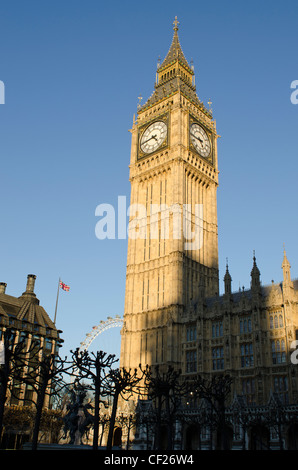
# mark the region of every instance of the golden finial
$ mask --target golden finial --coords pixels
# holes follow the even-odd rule
[[[177,21],[177,16],[175,16],[175,19],[173,23],[174,27],[174,29],[173,27],[174,31],[178,31],[178,25],[180,24],[178,20]]]

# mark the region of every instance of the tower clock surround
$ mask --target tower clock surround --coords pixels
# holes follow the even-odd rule
[[[150,124],[143,133],[140,142],[140,147],[143,152],[147,154],[151,153],[157,150],[165,140],[167,135],[167,125],[162,121],[157,120]]]

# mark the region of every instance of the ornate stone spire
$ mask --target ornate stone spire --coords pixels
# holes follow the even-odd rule
[[[183,66],[189,70],[189,72],[193,74],[193,70],[192,69],[189,65],[185,57],[180,44],[178,34],[178,27],[179,23],[176,15],[174,22],[173,21],[174,29],[174,33],[171,45],[167,55],[166,56],[164,60],[161,64],[159,68],[159,71],[164,69],[170,65],[174,62],[178,60]]]
[[[210,117],[212,117],[212,112],[205,107],[196,94],[195,77],[193,63],[190,67],[185,57],[180,44],[178,34],[178,27],[179,23],[176,16],[173,25],[174,33],[170,48],[165,58],[162,63],[158,60],[155,85],[155,90],[149,98],[143,105],[138,107],[138,112],[141,112],[145,109],[178,92],[180,92],[193,103],[200,107],[201,110]]]
[[[286,283],[290,284],[291,282],[291,274],[290,272],[291,266],[287,258],[286,253],[285,246],[284,249],[284,255],[282,264],[283,274],[283,279],[284,283]]]
[[[225,293],[226,294],[230,295],[231,293],[231,284],[232,280],[231,276],[229,272],[228,265],[228,260],[226,260],[226,272],[224,277],[224,281]]]
[[[260,272],[258,267],[256,263],[255,251],[254,250],[253,257],[253,267],[251,271],[251,288],[259,288],[260,286]]]

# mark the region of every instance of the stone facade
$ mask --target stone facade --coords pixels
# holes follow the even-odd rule
[[[59,344],[61,343],[60,334],[55,325],[41,305],[34,291],[36,276],[31,274],[27,278],[27,283],[25,292],[19,297],[17,297],[6,294],[6,283],[0,282],[0,338],[1,340],[6,329],[11,329],[14,333],[14,344],[25,338],[28,350],[32,340],[37,340],[42,348],[49,353],[53,353],[58,352]],[[32,392],[24,383],[18,393],[19,399],[12,395],[8,400],[6,404],[22,405],[28,403],[27,398],[33,399]],[[46,407],[50,403],[45,403]]]
[[[154,94],[139,110],[137,120],[133,122],[130,171],[131,193],[131,206],[137,210],[131,214],[128,247],[125,306],[121,348],[121,366],[134,367],[140,364],[172,364],[179,366],[182,355],[181,331],[188,320],[188,306],[203,288],[208,297],[218,294],[218,246],[216,194],[218,182],[216,128],[211,114],[195,96],[195,87],[192,82],[193,72],[186,62],[178,40],[177,28],[175,28],[173,42],[165,60],[158,69],[158,76]],[[189,130],[192,123],[203,128],[209,153],[207,159],[202,157],[192,143]],[[154,147],[159,130],[153,126],[162,126],[166,130],[164,140]],[[143,143],[152,142],[154,151],[144,151]]]
[[[282,264],[283,270],[283,279],[281,283],[273,283],[268,286],[262,286],[260,280],[260,273],[254,257],[251,275],[251,287],[247,290],[243,289],[238,292],[232,293],[231,284],[231,278],[228,267],[224,278],[225,292],[222,296],[206,298],[193,304],[192,319],[185,327],[183,345],[184,353],[184,371],[185,377],[190,377],[192,373],[207,374],[221,372],[227,373],[234,378],[232,393],[243,396],[247,404],[260,405],[268,402],[272,392],[277,394],[282,404],[297,403],[298,398],[297,367],[291,360],[291,355],[295,347],[294,342],[298,328],[298,280],[291,281],[290,266],[285,253]],[[195,357],[196,361],[189,362],[187,357]]]
[[[128,244],[125,308],[121,345],[120,366],[131,368],[148,364],[164,370],[170,365],[182,370],[182,379],[193,380],[197,374],[209,378],[217,374],[228,374],[233,380],[227,411],[230,423],[229,448],[297,448],[297,365],[291,359],[298,328],[298,280],[291,281],[290,265],[285,252],[282,263],[283,281],[262,287],[255,255],[253,259],[250,288],[232,292],[232,279],[227,266],[224,282],[224,294],[219,296],[217,208],[218,164],[216,126],[211,111],[207,110],[196,94],[193,67],[188,65],[178,40],[178,23],[175,19],[173,41],[165,60],[158,65],[154,92],[144,105],[139,106],[137,119],[133,119],[130,167],[131,203],[134,207],[130,221],[131,235]],[[183,410],[177,428],[177,448],[209,448],[214,442],[213,429],[199,427],[202,405],[188,403]],[[284,420],[277,435],[275,423],[266,419],[278,410],[283,410]],[[136,433],[136,447],[143,448],[148,439],[143,428]],[[169,227],[168,236],[163,236],[163,224],[165,220]],[[247,415],[247,428],[238,419]],[[197,237],[198,244],[187,244]],[[266,421],[267,429],[259,429]],[[159,206],[158,215],[153,211]]]

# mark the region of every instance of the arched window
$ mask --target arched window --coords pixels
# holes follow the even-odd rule
[[[274,328],[278,328],[278,318],[276,314],[274,317]]]
[[[273,329],[273,316],[270,316],[270,329]]]
[[[272,352],[272,360],[273,364],[278,364],[286,362],[285,339],[280,340],[273,340],[271,344]]]

